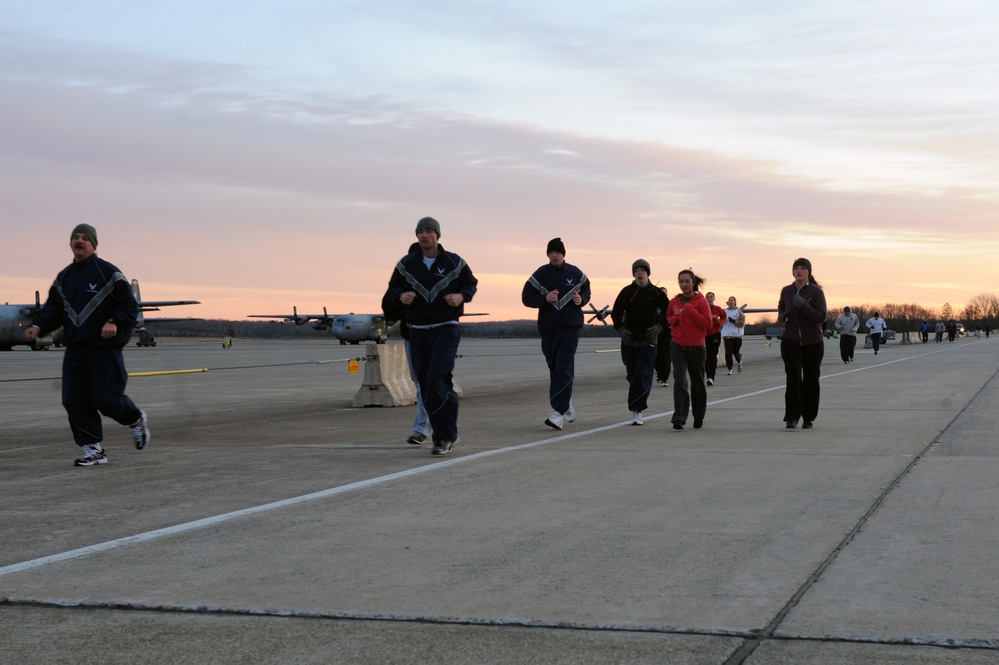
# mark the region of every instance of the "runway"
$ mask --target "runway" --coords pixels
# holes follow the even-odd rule
[[[811,431],[783,429],[783,370],[776,343],[746,339],[744,373],[716,377],[703,430],[671,430],[672,388],[654,387],[643,427],[630,427],[623,368],[614,339],[581,340],[574,397],[578,420],[559,433],[547,426],[547,373],[538,340],[463,340],[455,376],[464,391],[459,420],[460,442],[448,458],[405,443],[415,408],[350,408],[363,374],[348,374],[346,359],[365,355],[362,348],[319,341],[236,341],[228,351],[219,343],[164,339],[154,349],[126,349],[130,374],[129,393],[149,414],[152,439],[146,451],[132,450],[127,429],[105,420],[109,465],[85,469],[71,466],[76,453],[59,399],[60,351],[0,353],[0,392],[5,406],[0,444],[3,549],[0,558],[0,616],[7,627],[0,663],[330,662],[597,663],[994,663],[999,661],[999,515],[999,487],[994,414],[999,406],[999,342],[967,337],[953,344],[886,345],[878,356],[859,348],[855,364],[842,365],[835,340],[826,344],[820,415]]]

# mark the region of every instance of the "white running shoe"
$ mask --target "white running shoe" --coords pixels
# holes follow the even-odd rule
[[[732,370],[728,370],[727,375],[730,376],[733,374]]]
[[[644,424],[641,412],[639,411],[632,411],[631,426],[639,426]]]
[[[108,460],[106,455],[99,443],[95,444],[84,445],[82,448],[83,454],[74,462],[75,466],[86,467],[96,465],[106,464]]]
[[[136,449],[143,450],[150,440],[150,432],[147,423],[146,411],[140,410],[141,416],[138,422],[131,426],[131,433]]]
[[[564,420],[562,414],[556,411],[553,411],[544,422],[547,425],[557,430],[562,430],[564,425]]]
[[[570,402],[569,408],[563,415],[563,417],[566,423],[573,423],[576,417],[576,413],[574,408]]]
[[[743,365],[742,361],[738,361],[737,366],[737,370],[740,374],[741,373],[743,369]]]

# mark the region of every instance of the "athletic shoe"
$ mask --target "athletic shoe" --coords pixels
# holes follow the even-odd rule
[[[693,427],[694,429],[698,429],[702,428],[703,424],[703,420],[701,419],[695,419],[693,423]]]
[[[733,374],[732,370],[728,370],[727,375],[730,376]]]
[[[742,361],[738,361],[737,366],[737,370],[740,374],[741,373],[743,369],[743,365]]]
[[[684,426],[684,423],[674,421],[672,424],[673,429],[676,430],[682,430]]]
[[[569,408],[563,415],[563,417],[566,423],[573,423],[576,417],[576,413],[574,408],[570,402]]]
[[[640,426],[644,424],[641,412],[639,411],[632,411],[631,425],[636,426]]]
[[[98,442],[98,444],[86,445],[82,447],[84,453],[74,462],[75,466],[86,467],[95,465],[106,464],[108,461],[106,454]]]
[[[418,432],[413,432],[407,440],[407,443],[417,445],[421,445],[426,441],[427,437],[425,434]]]
[[[662,387],[666,387],[668,386],[668,382],[664,380],[660,379],[657,379],[657,381],[658,385]]]
[[[562,430],[563,428],[564,420],[562,414],[556,411],[553,411],[544,422],[547,425],[557,430]]]
[[[813,423],[810,421],[805,420],[802,424],[802,428],[805,429],[810,429],[813,427]]]
[[[796,421],[786,421],[786,426],[785,424],[786,429],[796,429]]]
[[[435,442],[432,452],[433,455],[445,455],[451,452],[458,440],[457,437],[455,441],[444,440]]]
[[[141,416],[138,422],[131,426],[131,433],[136,449],[141,450],[145,448],[150,439],[150,432],[147,423],[146,413],[140,410]]]
[[[709,386],[713,385],[714,384],[714,380],[713,378],[709,378],[706,380],[706,384]]]

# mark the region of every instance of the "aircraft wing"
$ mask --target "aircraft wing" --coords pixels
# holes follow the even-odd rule
[[[336,314],[330,315],[324,306],[323,314],[299,314],[295,305],[291,314],[285,314],[267,315],[255,314],[247,315],[247,318],[257,318],[280,319],[286,322],[292,322],[299,326],[306,324],[312,319],[318,322],[313,327],[318,330],[324,330],[329,328],[332,324]]]
[[[187,300],[183,301],[139,301],[138,304],[142,311],[156,311],[159,307],[170,306],[189,305],[200,304],[200,301]]]
[[[202,318],[189,317],[185,318],[167,318],[143,319],[143,326],[151,323],[170,323],[175,322],[196,321],[200,321],[205,320]]]
[[[296,314],[270,314],[266,315],[256,314],[247,315],[247,318],[255,318],[280,319],[286,322],[293,322],[297,325],[303,325],[309,321],[314,320],[324,322],[331,322],[336,315],[316,314]]]
[[[299,314],[255,314],[247,315],[248,318],[259,318],[282,319],[286,319],[290,321],[298,319],[311,320],[316,319],[333,318],[338,315],[314,314]]]

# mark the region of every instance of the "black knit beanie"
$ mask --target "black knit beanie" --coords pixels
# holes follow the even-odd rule
[[[546,250],[546,254],[549,254],[554,251],[560,253],[564,256],[566,254],[566,250],[561,238],[557,237],[550,240],[547,245]]]

